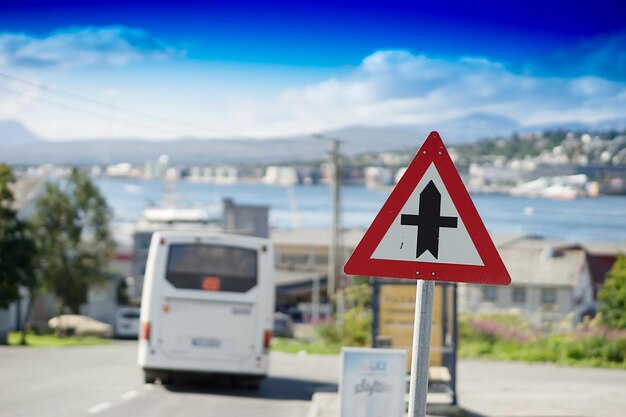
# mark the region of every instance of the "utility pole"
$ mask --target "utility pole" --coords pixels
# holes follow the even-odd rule
[[[339,243],[340,221],[340,179],[339,156],[339,139],[332,139],[331,162],[331,185],[332,207],[332,216],[331,241],[329,251],[329,258],[328,287],[327,285],[329,300],[335,294],[337,279],[340,275],[338,258],[339,256]]]
[[[341,261],[340,256],[342,253],[340,242],[341,218],[341,188],[340,151],[340,140],[336,138],[329,138],[323,135],[313,135],[316,139],[329,140],[332,144],[330,157],[331,179],[330,177],[332,207],[331,212],[332,216],[331,237],[329,244],[328,269],[327,295],[331,309],[330,313],[334,312],[333,303],[333,298],[335,294],[337,278],[341,276]],[[340,308],[338,320],[338,325],[342,328],[343,316],[343,309]],[[342,299],[338,305],[342,307]]]

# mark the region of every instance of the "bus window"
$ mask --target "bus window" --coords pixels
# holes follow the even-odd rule
[[[166,276],[166,280],[179,289],[190,289],[194,290],[245,293],[257,285],[257,254],[256,250],[234,247],[203,244],[172,244],[169,248]]]

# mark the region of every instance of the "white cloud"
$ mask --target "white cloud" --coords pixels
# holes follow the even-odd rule
[[[592,76],[570,78],[539,76],[514,71],[501,64],[484,58],[464,57],[456,59],[438,59],[396,50],[382,50],[372,54],[351,70],[341,69],[342,76],[336,76],[323,81],[276,91],[234,90],[225,85],[217,95],[215,89],[220,80],[208,75],[185,77],[185,70],[172,66],[167,74],[158,71],[147,77],[142,73],[129,76],[124,83],[92,79],[93,89],[88,92],[78,91],[69,84],[58,87],[109,102],[113,93],[115,102],[127,107],[208,127],[204,129],[175,125],[173,129],[152,129],[146,124],[155,125],[154,121],[133,124],[122,122],[139,116],[98,108],[98,112],[112,115],[108,118],[83,114],[66,122],[75,113],[41,102],[24,107],[0,110],[0,115],[13,115],[44,137],[59,138],[119,137],[172,138],[184,130],[199,137],[241,134],[256,137],[312,133],[354,125],[403,125],[418,124],[434,129],[453,119],[460,119],[458,125],[461,130],[465,128],[463,118],[478,114],[485,115],[479,122],[485,125],[485,136],[490,134],[489,127],[500,120],[513,126],[528,126],[566,122],[596,122],[603,119],[623,118],[626,113],[626,83]],[[122,53],[114,59],[105,54],[99,58],[68,59],[73,62],[94,62],[100,59],[112,65],[150,57]],[[163,53],[158,47],[140,48],[140,50],[155,50],[156,57]],[[82,79],[81,86],[89,85],[88,79]],[[258,83],[263,84],[265,80],[258,76]],[[48,98],[50,92],[39,92]]]
[[[233,126],[243,127],[248,131],[267,135],[309,132],[355,125],[426,124],[434,126],[440,122],[477,113],[484,113],[509,118],[523,126],[536,124],[571,121],[594,122],[601,119],[623,117],[626,111],[626,84],[595,77],[562,78],[554,77],[539,77],[512,72],[503,65],[480,58],[461,58],[454,60],[433,59],[422,55],[414,55],[406,51],[384,50],[370,55],[347,76],[284,91],[271,103],[251,100],[237,101],[225,119],[234,121]]]
[[[175,55],[174,50],[168,47],[160,41],[149,35],[146,31],[122,26],[111,26],[107,27],[90,27],[68,28],[56,31],[45,37],[39,37],[18,33],[0,33],[0,66],[41,68],[56,67],[64,68],[101,65],[110,66],[117,66],[139,61],[167,59]]]

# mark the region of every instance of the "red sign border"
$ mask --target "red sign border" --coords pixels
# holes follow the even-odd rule
[[[466,189],[438,133],[433,130],[415,156],[402,177],[391,193],[344,267],[344,273],[351,275],[416,279],[499,285],[508,285],[511,281],[509,274]],[[452,200],[483,263],[483,266],[411,261],[372,259],[372,254],[411,195],[432,162],[434,164]]]

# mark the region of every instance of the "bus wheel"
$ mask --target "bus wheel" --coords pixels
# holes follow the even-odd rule
[[[156,381],[156,377],[147,373],[144,373],[144,382],[147,384],[154,384]]]

